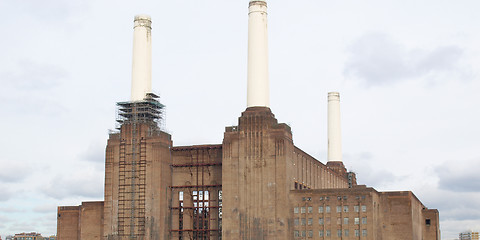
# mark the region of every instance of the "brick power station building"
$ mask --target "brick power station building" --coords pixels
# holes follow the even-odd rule
[[[171,136],[160,129],[159,124],[162,120],[163,106],[151,89],[151,19],[146,15],[135,16],[134,24],[134,45],[131,101],[117,103],[119,128],[118,132],[110,134],[106,148],[104,201],[84,202],[79,206],[58,206],[57,233],[58,240],[80,239],[85,240],[104,239],[111,240],[138,239],[144,240],[171,239],[300,239],[439,240],[440,236],[438,210],[426,208],[411,191],[379,192],[372,188],[357,184],[355,174],[347,171],[342,162],[340,124],[340,98],[337,92],[328,93],[328,162],[324,164],[309,155],[293,144],[291,127],[283,123],[279,123],[269,107],[269,94],[266,1],[252,0],[249,4],[247,107],[238,120],[238,125],[226,127],[223,142],[215,145],[173,146]]]

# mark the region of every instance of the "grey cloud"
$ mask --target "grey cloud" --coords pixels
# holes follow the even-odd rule
[[[25,209],[21,209],[16,207],[1,207],[0,210],[0,212],[5,213],[9,213],[7,214],[14,213],[18,213],[25,212]]]
[[[43,205],[38,205],[33,208],[33,211],[37,213],[48,213],[56,211],[56,207],[58,207],[54,204],[41,204]]]
[[[428,189],[423,189],[417,192],[422,194],[421,198],[423,203],[428,206],[432,206],[435,208],[439,209],[441,215],[441,219],[446,220],[453,220],[460,221],[480,219],[480,209],[478,209],[478,203],[480,200],[480,193],[463,193],[453,192],[435,188],[430,188]]]
[[[80,156],[82,160],[89,161],[89,162],[102,163],[102,165],[105,161],[105,144],[103,143],[91,143],[84,153]]]
[[[44,116],[53,118],[61,116],[68,112],[68,108],[66,107],[59,101],[47,99],[46,97],[40,96],[39,97],[33,96],[28,97],[15,96],[10,97],[0,97],[0,107],[11,116]],[[4,117],[10,117],[9,115]]]
[[[80,13],[86,10],[86,1],[73,1],[51,0],[45,0],[41,1],[33,0],[24,0],[22,1],[12,1],[8,7],[15,10],[20,12],[24,12],[38,20],[44,22],[54,23],[58,25],[63,23],[73,15],[77,13]]]
[[[366,152],[356,154],[343,154],[344,161],[351,164],[351,166],[348,166],[348,169],[356,173],[359,184],[365,184],[369,186],[378,187],[401,180],[403,177],[396,176],[391,172],[384,170],[375,168],[371,162],[373,159],[373,154]]]
[[[480,192],[480,176],[478,173],[478,169],[480,169],[480,159],[476,159],[464,162],[456,161],[458,162],[453,161],[446,163],[435,168],[435,171],[440,179],[439,183],[439,187],[442,189],[451,191],[456,192]]]
[[[12,183],[21,182],[26,178],[28,177],[32,169],[32,167],[27,164],[5,160],[1,161],[2,166],[0,172],[0,182]]]
[[[12,193],[7,189],[3,188],[2,193],[0,195],[0,202],[8,201],[8,200],[12,198]]]
[[[103,197],[103,173],[90,171],[77,171],[75,176],[70,176],[58,175],[52,179],[52,181],[47,185],[42,187],[42,193],[49,197],[61,200],[62,199],[70,197],[78,197],[100,199]]]
[[[361,79],[367,86],[382,85],[388,85],[409,78],[425,77],[430,74],[443,73],[458,69],[458,64],[463,54],[463,50],[456,46],[443,46],[428,50],[424,49],[409,49],[394,40],[387,35],[380,33],[371,33],[363,36],[349,47],[350,56],[344,68],[344,75]]]
[[[58,86],[61,80],[68,76],[67,72],[63,69],[57,66],[50,65],[37,63],[29,60],[22,60],[17,63],[17,69],[6,72],[0,72],[0,83],[5,86],[10,87],[18,91],[27,92],[25,91],[40,90],[44,90],[53,88]]]

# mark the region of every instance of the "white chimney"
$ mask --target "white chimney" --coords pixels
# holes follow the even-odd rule
[[[248,47],[247,91],[247,107],[252,107],[256,106],[269,107],[269,85],[268,62],[268,49],[267,26],[267,3],[263,0],[251,0],[249,3]]]
[[[151,48],[152,50],[151,31],[151,20],[150,16],[146,15],[136,15],[134,21],[134,29],[133,50],[132,73],[131,101],[139,101],[145,99],[146,93],[152,92],[151,81],[152,65]]]
[[[340,114],[340,96],[338,92],[329,92],[328,95],[328,161],[342,161],[342,154],[341,137]]]

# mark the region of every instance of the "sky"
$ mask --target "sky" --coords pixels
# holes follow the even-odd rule
[[[136,14],[148,14],[152,16],[153,62],[153,88],[167,107],[165,129],[171,134],[175,145],[221,144],[225,126],[237,125],[238,118],[246,106],[247,36],[248,0],[187,0],[165,1],[90,0],[78,1],[46,0],[0,0],[0,208],[0,236],[33,231],[47,235],[56,234],[56,210],[58,205],[80,205],[82,201],[103,200],[104,153],[109,130],[115,128],[116,102],[128,100],[130,93],[133,19]],[[327,155],[327,92],[338,91],[341,97],[343,160],[347,168],[357,173],[358,182],[382,191],[413,191],[426,207],[439,209],[442,239],[455,239],[461,231],[480,230],[480,110],[480,2],[475,0],[363,0],[304,0],[300,1],[270,0],[268,4],[269,51],[271,108],[277,119],[292,126],[294,144],[324,163]]]

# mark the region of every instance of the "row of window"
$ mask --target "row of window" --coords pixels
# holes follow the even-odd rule
[[[342,200],[346,201],[348,200],[348,196],[338,196],[336,197],[338,201]],[[320,202],[321,201],[325,200],[328,201],[330,200],[330,196],[323,196],[319,197]],[[366,198],[366,196],[364,195],[360,196],[355,196],[355,199],[358,200],[365,200]],[[302,201],[310,201],[313,199],[310,197],[302,197]]]
[[[313,213],[313,207],[311,206],[307,206],[309,207],[294,207],[294,213]],[[331,211],[331,207],[327,205],[328,206],[319,206],[318,209],[318,213],[325,213],[323,212],[330,213]],[[360,205],[362,206],[356,205],[352,207],[354,208],[354,212],[360,212],[360,208],[362,212],[366,212],[368,210],[367,209],[366,205]],[[347,205],[343,206],[336,206],[336,212],[338,213],[343,211],[344,212],[349,212],[349,206]]]
[[[294,233],[294,237],[307,237],[312,238],[313,236],[313,230],[305,231],[306,230],[300,231],[295,230]],[[347,229],[343,230],[339,229],[337,231],[337,237],[342,237],[342,235],[346,237],[350,236],[350,231]],[[321,237],[330,237],[331,235],[331,230],[319,230],[318,234],[320,238]],[[355,229],[354,231],[354,235],[355,237],[359,237],[360,235],[360,231],[359,229]],[[362,229],[361,233],[363,237],[364,236],[367,236],[367,231],[366,229]]]
[[[302,225],[312,225],[313,223],[313,218],[307,218],[309,219],[303,218],[295,218],[294,220],[294,224],[295,226]],[[331,218],[327,217],[329,218],[319,218],[318,221],[319,225],[324,225],[324,224],[328,225],[331,224]],[[353,224],[358,225],[360,224],[360,219],[359,217],[355,217],[354,219],[353,217]],[[344,218],[343,219],[343,224],[346,225],[350,224],[350,218],[346,217]],[[361,220],[361,224],[367,224],[367,217],[362,217]],[[342,218],[337,218],[337,223],[338,225],[342,224]]]

